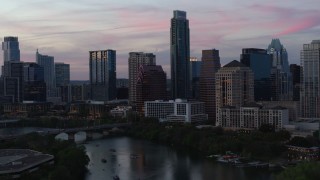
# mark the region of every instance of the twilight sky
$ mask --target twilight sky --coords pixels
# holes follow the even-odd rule
[[[113,49],[117,51],[117,78],[127,78],[128,72],[127,62],[129,51],[135,51],[152,52],[156,54],[157,64],[162,65],[170,78],[169,40],[170,36],[170,20],[173,15],[173,10],[186,10],[190,25],[191,56],[195,56],[201,59],[201,50],[215,48],[220,50],[221,63],[224,65],[234,59],[239,60],[241,49],[253,47],[266,49],[272,38],[280,38],[281,42],[287,49],[289,56],[289,63],[299,63],[300,50],[303,44],[308,43],[315,39],[320,39],[320,0],[223,0],[219,1],[207,0],[9,0],[1,0],[0,13],[0,40],[3,41],[3,36],[19,36],[21,61],[30,62],[35,61],[35,54],[37,47],[40,53],[55,56],[55,62],[63,62],[71,64],[71,80],[87,80],[89,75],[88,58],[90,50]]]

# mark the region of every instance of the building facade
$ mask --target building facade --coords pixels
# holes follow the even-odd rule
[[[24,71],[23,66],[24,68],[24,64],[23,62],[15,61],[5,61],[4,64],[5,70],[3,74],[3,90],[2,95],[5,97],[11,97],[12,102],[21,102],[23,101],[24,79]]]
[[[219,108],[217,114],[218,114],[217,119],[217,125],[225,128],[240,129],[257,129],[264,124],[268,124],[272,125],[277,129],[282,129],[284,126],[289,124],[288,113],[287,109],[279,106],[269,109],[263,109],[259,106],[254,105],[252,106],[249,105],[238,108],[231,106],[227,106]]]
[[[300,105],[298,101],[258,101],[260,102],[256,102],[261,105],[265,108],[271,108],[279,106],[283,107],[287,109],[288,109],[289,117],[289,121],[291,121],[295,122],[299,120]]]
[[[240,57],[240,62],[251,68],[254,74],[254,89],[255,101],[268,101],[272,99],[271,88],[270,89],[271,84],[270,80],[271,74],[272,62],[271,55],[267,53],[267,51],[263,49],[249,48],[244,48],[246,49],[242,49],[242,53]]]
[[[215,83],[216,105],[216,121],[217,125],[221,125],[220,118],[218,112],[220,108],[227,106],[233,106],[239,108],[244,105],[249,103],[254,102],[254,76],[252,70],[248,67],[238,61],[234,60],[226,65],[220,69],[218,71],[215,75]]]
[[[61,63],[55,63],[55,71],[56,81],[56,85],[57,87],[65,85],[68,85],[70,82],[70,66],[69,64]]]
[[[12,61],[19,62],[20,60],[20,53],[18,37],[17,37],[7,36],[9,37],[4,37],[4,41],[2,42],[3,58],[4,62]]]
[[[57,94],[56,89],[55,71],[54,62],[54,58],[53,56],[43,55],[38,52],[38,50],[37,49],[36,56],[36,60],[37,64],[44,68],[44,80],[46,84],[47,94],[47,98],[50,97],[56,97]]]
[[[144,102],[146,101],[161,100],[166,100],[167,95],[166,92],[166,75],[161,66],[157,65],[144,65],[140,66],[139,71],[136,87],[136,110],[143,115],[144,113]]]
[[[240,107],[245,104],[250,103],[254,101],[254,86],[253,73],[251,69],[238,61],[234,60],[217,71],[215,80],[216,104],[217,108],[229,105],[230,106]]]
[[[300,87],[301,71],[301,66],[300,66],[296,64],[290,64],[290,70],[292,77],[293,96],[292,99],[294,101],[300,101]]]
[[[90,70],[90,75],[91,95],[91,99],[99,101],[105,101],[112,100],[116,98],[116,51],[114,50],[101,50],[99,51],[91,51],[89,52],[90,60],[89,58]]]
[[[271,43],[268,47],[267,52],[272,56],[272,60],[271,81],[271,86],[272,100],[276,101],[285,100],[291,100],[292,98],[292,90],[291,75],[289,67],[288,56],[287,52],[283,45],[281,43],[279,39],[272,39]]]
[[[202,61],[197,59],[196,57],[191,57],[190,60],[190,74],[191,94],[190,98],[197,100],[199,100],[200,93],[199,86],[199,80],[201,71],[201,67]]]
[[[23,67],[24,71],[24,92],[23,90],[24,96],[24,101],[44,102],[46,101],[47,93],[46,88],[46,84],[44,80],[44,68],[39,65],[36,63],[30,62],[26,62]]]
[[[205,102],[205,111],[208,115],[208,120],[211,121],[215,122],[216,116],[216,106],[215,85],[215,76],[216,72],[220,69],[221,66],[220,61],[219,50],[213,49],[209,49],[211,50],[202,50],[202,64],[200,76],[199,80],[200,100],[201,102]]]
[[[152,101],[146,101],[145,104],[145,117],[151,117],[158,118],[160,122],[173,122],[190,123],[194,123],[204,121],[206,121],[208,118],[206,113],[205,115],[204,102],[190,101],[180,99],[176,99],[174,102],[173,100],[167,101],[158,101],[160,100]]]
[[[301,109],[301,120],[307,121],[310,120],[319,120],[320,118],[320,61],[320,40],[314,40],[309,44],[304,44],[301,53],[301,64],[302,70],[300,98]]]
[[[156,57],[155,55],[151,53],[135,52],[130,52],[129,55],[128,62],[129,82],[129,103],[133,105],[135,105],[137,100],[136,97],[136,87],[138,78],[138,74],[140,66],[145,65],[155,65],[156,63]]]
[[[185,99],[190,97],[190,50],[189,25],[189,21],[186,17],[186,12],[184,11],[175,10],[173,13],[174,17],[171,20],[170,36],[171,68],[171,90],[173,99],[180,98]]]

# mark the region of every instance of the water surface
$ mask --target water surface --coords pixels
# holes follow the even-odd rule
[[[248,168],[239,168],[225,164],[221,164],[205,158],[193,153],[187,152],[184,150],[178,150],[162,145],[143,140],[136,139],[128,137],[116,137],[114,138],[110,138],[91,141],[84,145],[90,160],[88,167],[89,171],[86,178],[88,180],[112,180],[115,175],[119,176],[121,180],[136,180],[140,179],[149,180],[209,180],[213,179],[218,180],[234,180],[232,179],[241,180],[249,179],[266,180],[274,179],[269,171],[264,169]],[[107,162],[102,162],[104,158]]]

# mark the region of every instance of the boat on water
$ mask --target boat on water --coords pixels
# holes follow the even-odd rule
[[[208,155],[207,158],[220,158],[222,156],[220,155]]]
[[[113,180],[120,180],[120,179],[116,174],[114,177],[113,175]]]
[[[102,157],[101,162],[106,163],[107,161],[107,160],[103,158]]]

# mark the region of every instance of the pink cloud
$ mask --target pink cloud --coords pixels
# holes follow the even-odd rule
[[[317,26],[320,25],[320,21],[319,21],[318,17],[313,17],[315,18],[304,18],[296,22],[292,25],[290,25],[275,35],[277,37],[284,35],[286,35],[299,32],[304,30],[312,28]]]

